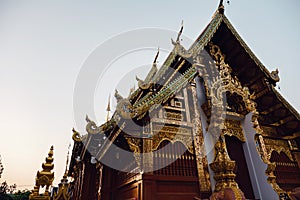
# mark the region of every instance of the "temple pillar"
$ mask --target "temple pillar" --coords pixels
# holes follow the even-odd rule
[[[248,167],[249,172],[254,193],[256,199],[262,199],[271,200],[278,199],[278,195],[274,190],[267,180],[270,179],[265,173],[268,167],[268,165],[264,163],[258,152],[256,148],[256,144],[255,137],[256,133],[255,129],[254,129],[251,121],[252,119],[252,113],[248,113],[242,123],[242,126],[245,133],[246,141],[243,145],[244,147],[244,151],[246,160]]]
[[[195,150],[196,162],[198,173],[199,181],[200,193],[210,193],[211,191],[210,178],[208,170],[208,164],[206,156],[206,152],[204,143],[203,132],[202,126],[200,118],[200,114],[199,110],[200,110],[198,103],[197,98],[196,84],[192,84],[190,88],[193,97],[192,101],[194,109],[194,114],[192,123],[194,124],[193,131],[194,142]],[[186,108],[189,109],[189,107]]]
[[[239,199],[244,200],[245,198],[243,192],[240,190],[238,185],[235,180],[236,175],[233,171],[235,167],[235,161],[231,160],[227,152],[227,150],[224,136],[222,134],[217,142],[216,141],[215,148],[215,160],[210,165],[211,169],[215,172],[214,178],[216,181],[215,189],[213,194],[210,198],[211,200],[224,199],[222,198],[227,199],[227,196],[230,196],[232,200],[233,199]]]
[[[98,177],[97,181],[98,179],[97,184],[97,199],[100,200],[101,200],[101,195],[102,181],[103,165],[99,163],[97,163],[97,179]]]
[[[153,174],[153,160],[152,143],[152,138],[148,138],[150,139],[143,139],[143,153],[141,154],[142,160],[141,173],[145,172],[149,174]]]

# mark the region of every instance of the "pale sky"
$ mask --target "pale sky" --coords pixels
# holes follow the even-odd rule
[[[192,40],[196,39],[210,20],[218,5],[219,0],[163,1],[154,0],[150,1],[131,0],[123,1],[59,1],[55,0],[47,1],[26,1],[0,0],[0,135],[0,153],[4,167],[4,172],[0,181],[7,180],[9,184],[15,183],[23,188],[32,189],[37,169],[41,171],[41,165],[48,153],[50,146],[54,144],[55,174],[55,184],[59,183],[64,170],[68,144],[72,141],[72,126],[84,132],[84,126],[75,122],[73,107],[73,96],[76,80],[82,67],[92,52],[104,42],[111,38],[127,31],[149,27],[154,27],[164,30],[178,31],[182,20],[184,20],[184,35]],[[298,61],[300,49],[300,41],[299,37],[300,27],[300,2],[296,0],[237,0],[230,0],[230,5],[225,5],[225,13],[238,32],[255,54],[270,71],[279,68],[280,82],[280,92],[298,111],[300,110],[299,77],[300,71]],[[121,69],[113,68],[110,75],[111,80],[117,81],[127,74],[135,75],[136,71],[132,72],[132,66],[150,65],[155,55],[155,49],[158,45],[148,50],[139,51],[112,62]],[[94,113],[85,112],[97,118],[91,118],[101,124],[105,118],[106,114],[105,109],[109,93],[113,92],[115,85],[106,79],[98,80],[95,96]],[[166,52],[158,58],[159,63],[163,63]],[[164,43],[170,43],[170,37],[176,38],[176,34],[171,34]],[[189,48],[190,43],[186,40],[185,48]],[[128,83],[127,90],[134,83]],[[85,124],[84,115],[81,122]],[[145,40],[150,40],[148,34]],[[108,50],[110,54],[114,50]],[[117,45],[123,46],[122,42]]]

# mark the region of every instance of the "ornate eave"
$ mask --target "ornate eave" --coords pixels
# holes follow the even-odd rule
[[[211,21],[200,35],[188,50],[190,52],[197,52],[204,48],[212,39],[214,37],[220,26],[224,24],[230,31],[235,38],[239,43],[240,46],[244,49],[247,54],[256,64],[265,75],[268,79],[275,83],[276,82],[272,76],[272,75],[267,69],[260,61],[251,50],[243,40],[228,19],[224,14],[219,12],[220,11],[216,11]]]
[[[259,122],[270,129],[276,130],[277,135],[271,131],[270,132],[266,131],[266,135],[277,137],[288,137],[300,132],[300,117],[299,113],[295,110],[273,86],[270,86],[270,91],[263,96],[257,99],[258,104],[258,108],[260,111],[260,117]],[[271,104],[271,106],[267,106],[267,104]]]
[[[268,79],[268,80],[273,82],[275,85],[276,80],[273,78],[271,73],[267,69],[255,55],[252,51],[240,36],[236,30],[235,30],[233,26],[225,15],[223,17],[223,21],[227,26],[240,44],[244,49],[250,57],[256,64],[265,75]]]
[[[297,110],[293,107],[292,106],[277,90],[273,87],[272,86],[272,90],[278,99],[284,106],[284,107],[289,109],[290,112],[294,115],[295,119],[299,121],[300,120],[300,116]]]

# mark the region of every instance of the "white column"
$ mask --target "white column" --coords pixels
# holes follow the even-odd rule
[[[243,130],[245,134],[246,141],[243,145],[244,153],[246,160],[253,189],[255,196],[256,199],[269,200],[274,200],[279,199],[278,194],[273,190],[272,186],[268,183],[267,178],[268,178],[266,174],[265,173],[266,168],[267,170],[267,165],[263,162],[259,154],[256,149],[255,135],[256,133],[253,127],[252,120],[251,122],[252,114],[253,113],[249,113],[242,122]]]

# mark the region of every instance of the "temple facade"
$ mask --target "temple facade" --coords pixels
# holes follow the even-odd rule
[[[278,70],[270,72],[258,59],[242,39],[224,14],[222,0],[211,21],[188,50],[179,43],[183,28],[179,31],[177,39],[172,41],[174,48],[160,68],[156,66],[157,53],[152,67],[144,80],[137,78],[139,87],[127,97],[122,97],[116,90],[117,107],[111,118],[106,123],[99,125],[87,117],[86,133],[79,133],[73,129],[74,144],[68,174],[73,179],[70,185],[70,198],[76,200],[98,199],[103,200],[158,200],[221,199],[257,199],[268,200],[293,198],[295,188],[300,187],[300,120],[300,114],[276,91],[276,85],[279,80]]]

